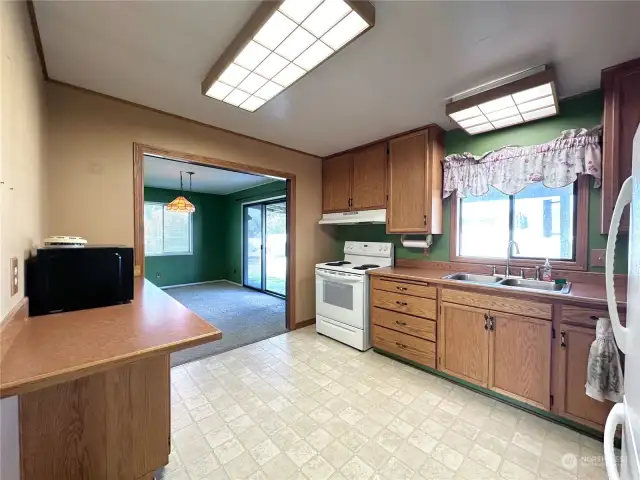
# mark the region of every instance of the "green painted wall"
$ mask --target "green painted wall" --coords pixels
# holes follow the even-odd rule
[[[560,114],[557,116],[493,132],[472,136],[459,129],[446,132],[445,142],[447,154],[467,152],[477,155],[508,145],[529,145],[541,143],[554,139],[564,130],[583,127],[588,128],[602,123],[603,105],[602,92],[598,90],[560,102]],[[450,202],[447,198],[444,202],[444,235],[433,235],[433,243],[429,257],[425,257],[421,250],[403,248],[399,243],[400,235],[386,235],[385,225],[360,225],[336,226],[332,228],[332,234],[336,240],[336,255],[340,257],[345,240],[394,242],[396,258],[413,258],[443,261],[449,261]],[[589,231],[588,248],[606,248],[606,236],[599,233],[601,189],[591,188],[589,206]],[[616,246],[616,273],[627,273],[627,239],[623,237]],[[590,271],[603,271],[603,268],[589,266]]]
[[[226,264],[226,279],[230,280],[237,283],[242,283],[241,261],[242,249],[241,229],[242,207],[243,203],[259,201],[264,199],[286,195],[286,181],[278,181],[255,187],[232,194],[224,196],[226,212],[226,250],[225,254]]]
[[[225,196],[197,193],[193,193],[188,196],[195,206],[196,210],[193,215],[193,255],[151,256],[145,258],[145,277],[158,286],[166,286],[215,280],[226,278],[226,233],[227,205]],[[144,200],[169,203],[178,195],[179,191],[144,187]]]

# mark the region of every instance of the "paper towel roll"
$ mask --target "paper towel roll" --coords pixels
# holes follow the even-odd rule
[[[432,243],[432,236],[428,235],[423,239],[407,239],[405,235],[401,235],[401,241],[402,245],[407,248],[414,248],[425,249],[430,247]]]

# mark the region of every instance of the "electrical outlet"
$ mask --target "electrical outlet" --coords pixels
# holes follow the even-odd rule
[[[156,272],[156,279],[160,279],[161,275],[160,272]]]
[[[19,285],[19,274],[18,261],[17,257],[12,257],[10,260],[10,295],[13,296],[18,293]]]
[[[606,249],[591,249],[591,267],[605,267],[606,255]]]

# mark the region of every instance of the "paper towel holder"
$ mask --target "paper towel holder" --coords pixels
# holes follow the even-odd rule
[[[423,249],[425,254],[429,254],[429,249],[432,244],[432,235],[430,234],[424,236],[424,238],[416,239],[408,239],[409,235],[403,233],[400,240],[402,245],[406,248],[418,248]]]

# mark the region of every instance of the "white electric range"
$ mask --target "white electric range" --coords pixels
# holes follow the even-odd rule
[[[366,271],[394,265],[394,251],[392,243],[346,241],[344,247],[344,260],[316,265],[316,328],[317,332],[363,351],[370,349],[369,302],[369,277]]]

